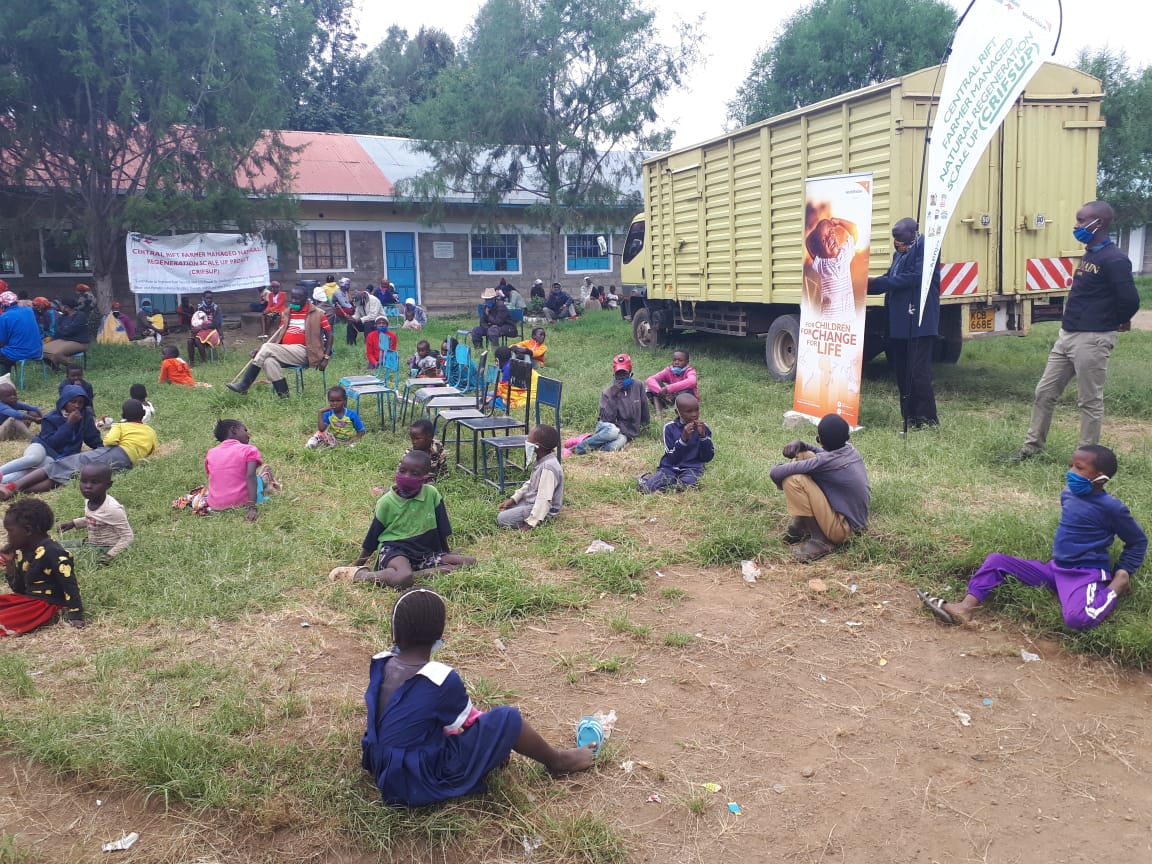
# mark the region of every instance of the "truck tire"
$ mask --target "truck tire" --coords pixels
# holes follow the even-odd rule
[[[664,342],[664,334],[652,326],[649,311],[645,306],[634,310],[632,317],[632,327],[634,340],[639,347],[646,349],[654,349],[661,346]]]
[[[769,373],[774,380],[783,382],[795,380],[800,321],[799,316],[790,314],[778,317],[772,321],[766,338],[766,362]]]
[[[959,360],[961,356],[964,342],[962,338],[949,336],[939,340],[934,346],[933,357],[933,362],[941,364],[956,364]]]

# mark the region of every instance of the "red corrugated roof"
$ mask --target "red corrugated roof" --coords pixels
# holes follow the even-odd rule
[[[295,159],[291,189],[294,194],[378,195],[387,196],[393,194],[393,185],[354,137],[350,135],[312,132],[285,131],[280,134],[287,145],[304,148]]]

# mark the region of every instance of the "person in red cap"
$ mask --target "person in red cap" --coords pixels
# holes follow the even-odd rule
[[[75,285],[76,296],[73,305],[76,311],[84,314],[87,328],[91,337],[95,336],[102,320],[90,285],[82,282]]]
[[[583,454],[593,450],[618,451],[639,435],[649,423],[649,406],[644,394],[644,386],[633,378],[631,358],[626,354],[619,354],[612,361],[613,383],[603,390],[600,397],[598,421],[594,432],[571,448],[572,454]]]

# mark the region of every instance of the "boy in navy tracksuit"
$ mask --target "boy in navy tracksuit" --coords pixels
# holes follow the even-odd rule
[[[675,404],[677,417],[664,425],[664,437],[665,451],[655,472],[641,476],[638,481],[640,491],[647,494],[672,488],[678,491],[690,486],[697,486],[704,472],[705,464],[714,458],[715,452],[710,430],[699,418],[699,402],[691,393],[683,392],[677,396]]]

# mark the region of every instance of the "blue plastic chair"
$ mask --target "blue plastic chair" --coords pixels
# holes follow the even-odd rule
[[[23,391],[25,387],[25,366],[29,359],[23,359],[15,362],[13,368],[16,373],[16,386],[18,390]],[[43,383],[47,383],[47,367],[41,357],[41,366]]]
[[[356,411],[360,414],[360,399],[365,396],[376,396],[381,429],[385,429],[384,407],[387,402],[393,433],[396,429],[398,386],[400,379],[400,366],[397,352],[387,351],[382,358],[379,377],[372,377],[371,380],[344,386],[349,397],[354,401]]]
[[[298,395],[303,393],[304,387],[304,371],[311,367],[303,366],[286,365],[282,367],[285,370],[293,370],[295,373],[295,390]],[[319,370],[322,377],[322,384],[325,391],[327,390],[326,375],[326,370]]]
[[[528,436],[524,434],[511,434],[486,438],[481,438],[481,479],[489,485],[493,486],[503,493],[508,482],[505,471],[509,467],[508,454],[522,448]],[[562,382],[556,379],[537,376],[536,393],[529,391],[527,395],[529,399],[535,398],[535,425],[541,425],[541,405],[552,409],[551,419],[556,429],[560,431],[560,405],[562,394]],[[488,453],[489,447],[495,454],[497,475],[495,479],[488,477]],[[532,465],[512,465],[526,474],[530,472]],[[557,459],[561,458],[560,448],[557,449]]]

